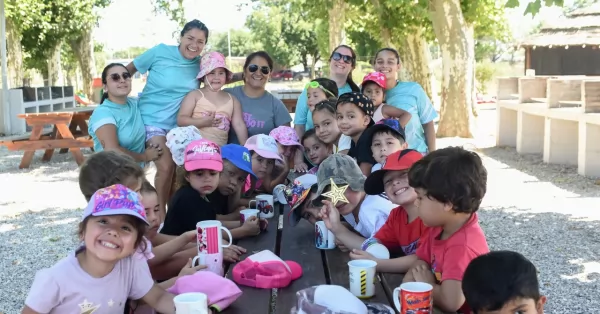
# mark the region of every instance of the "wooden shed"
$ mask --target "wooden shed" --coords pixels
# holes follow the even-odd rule
[[[546,22],[541,29],[539,33],[531,36],[519,44],[525,51],[525,69],[535,69],[535,75],[600,75],[600,3],[596,3],[588,7],[576,10],[559,19]]]

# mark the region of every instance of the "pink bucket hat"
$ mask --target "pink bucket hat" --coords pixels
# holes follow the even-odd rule
[[[204,169],[218,171],[222,171],[223,167],[221,152],[219,146],[214,142],[204,139],[191,142],[185,149],[184,164],[185,170],[190,171]]]
[[[254,254],[239,262],[233,268],[233,279],[238,284],[253,287],[266,289],[287,287],[292,281],[302,277],[302,269],[300,265],[293,261],[284,261],[272,252],[267,249],[258,253]]]
[[[183,293],[198,292],[206,294],[209,300],[209,307],[219,312],[225,309],[241,296],[242,292],[234,282],[210,271],[199,271],[194,274],[185,276],[178,278],[173,286],[166,291],[178,295]]]
[[[379,86],[384,89],[386,88],[386,78],[384,74],[380,72],[369,72],[363,79],[361,86],[361,90],[365,89],[364,88],[365,83],[369,82],[373,82]]]
[[[271,159],[275,159],[280,161],[284,161],[278,152],[276,141],[273,137],[263,134],[257,134],[248,138],[244,146],[250,151],[255,151],[259,155],[264,158]]]
[[[177,166],[183,166],[185,158],[186,147],[193,141],[202,139],[200,132],[195,126],[188,126],[184,127],[177,127],[168,132],[166,136],[166,145],[169,149],[171,153],[173,160]]]
[[[268,135],[272,137],[283,146],[298,146],[301,150],[305,150],[299,139],[294,129],[288,126],[279,126],[271,131]]]
[[[227,73],[227,82],[229,82],[232,78],[233,73],[228,69],[226,65],[225,58],[220,52],[212,51],[202,57],[200,63],[200,70],[197,76],[197,79],[202,79],[208,74],[212,71],[218,68],[224,68]]]

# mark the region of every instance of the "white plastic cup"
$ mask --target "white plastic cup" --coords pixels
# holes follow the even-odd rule
[[[357,297],[361,299],[372,298],[375,294],[375,275],[377,262],[370,260],[353,260],[348,262],[349,270],[350,292]]]
[[[205,293],[184,293],[174,297],[174,302],[176,309],[176,314],[208,314],[208,299]]]

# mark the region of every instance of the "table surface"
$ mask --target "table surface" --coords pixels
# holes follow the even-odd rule
[[[285,212],[281,204],[276,204],[276,215],[270,219],[267,231],[256,237],[238,240],[237,244],[247,249],[247,254],[242,259],[251,254],[267,249],[272,251],[284,260],[291,260],[299,263],[303,269],[303,276],[291,283],[288,287],[280,289],[258,289],[239,285],[244,294],[222,313],[229,314],[236,313],[253,314],[289,314],[291,309],[296,303],[296,292],[305,288],[322,284],[332,284],[349,288],[349,277],[347,263],[350,259],[348,253],[342,252],[338,249],[320,250],[314,247],[314,226],[304,220],[300,221],[296,227],[290,226],[287,219],[289,207],[285,205]],[[402,274],[387,274],[379,273],[377,275],[375,296],[363,301],[386,304],[394,308],[393,302],[390,297],[394,288],[400,285],[402,278]],[[232,280],[231,265],[227,269],[226,277]]]

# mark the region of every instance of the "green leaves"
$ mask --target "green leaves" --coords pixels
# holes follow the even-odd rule
[[[543,5],[548,6],[557,6],[562,7],[564,4],[564,0],[544,0],[542,4],[542,0],[533,0],[528,3],[524,12],[524,15],[530,14],[534,17],[539,12]],[[520,6],[520,0],[507,0],[505,7],[510,8],[516,8]]]

